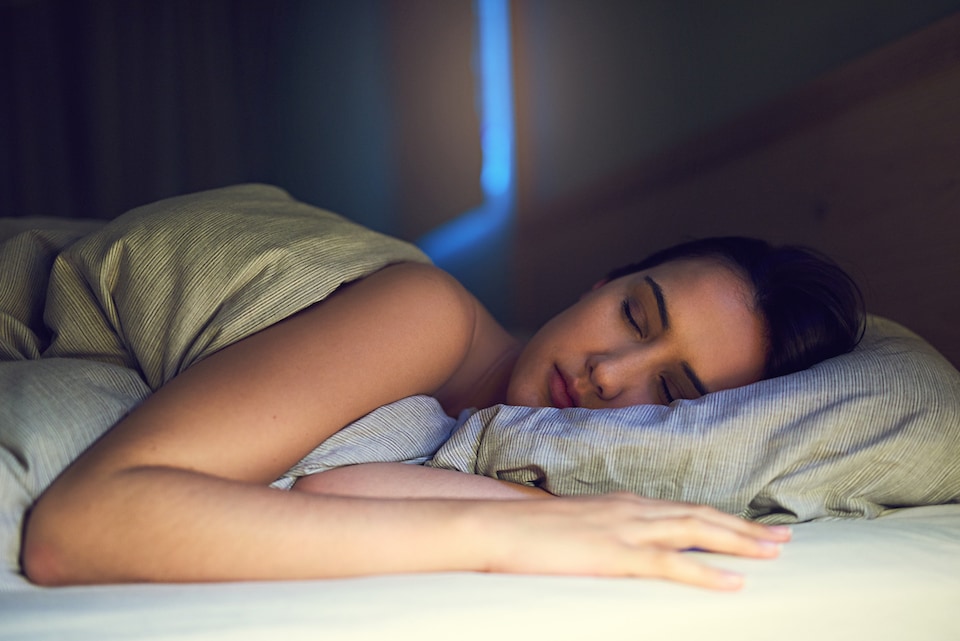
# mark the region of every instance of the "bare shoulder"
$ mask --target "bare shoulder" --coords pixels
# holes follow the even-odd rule
[[[342,307],[344,312],[375,335],[385,332],[392,334],[395,347],[402,348],[408,344],[425,349],[421,354],[428,355],[431,361],[452,359],[448,375],[453,373],[459,360],[465,358],[470,348],[482,308],[477,300],[450,274],[432,265],[417,263],[400,263],[383,269],[345,288],[315,308],[315,314],[321,317],[339,315]],[[423,390],[428,394],[434,390]]]
[[[424,393],[436,396],[447,412],[454,416],[467,407],[483,407],[503,401],[505,384],[520,344],[492,316],[480,302],[454,278],[444,271],[430,265],[406,263],[383,270],[361,284],[360,288],[375,301],[390,300],[390,308],[405,317],[404,322],[411,324],[410,332],[418,336],[419,348],[438,364],[445,363],[443,375],[436,379],[439,384]]]
[[[395,302],[403,303],[405,298],[410,305],[403,305],[404,311],[408,306],[412,312],[430,312],[458,317],[460,321],[471,325],[475,322],[477,301],[454,277],[441,269],[429,264],[408,262],[391,265],[355,283],[344,287],[345,292],[359,287],[370,295],[378,298],[387,295],[400,298]],[[433,303],[427,310],[422,308],[423,303]]]
[[[283,411],[289,414],[291,422],[304,428],[324,424],[315,434],[322,438],[380,406],[413,394],[433,394],[459,370],[471,349],[476,320],[475,300],[453,277],[434,266],[401,262],[341,288],[326,300],[234,346],[232,356],[223,359],[218,368],[229,371],[242,368],[244,363],[257,363],[260,374],[250,391],[272,405],[271,394],[281,394],[288,399]]]

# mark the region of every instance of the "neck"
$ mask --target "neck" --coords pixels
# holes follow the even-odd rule
[[[478,389],[478,399],[474,406],[479,407],[487,407],[506,402],[508,389],[512,373],[523,346],[520,342],[515,339],[498,358],[493,361],[489,369],[479,382]]]
[[[481,409],[506,402],[507,392],[512,372],[523,346],[518,340],[507,335],[508,341],[501,344],[496,352],[488,352],[483,360],[483,366],[475,369],[469,368],[460,372],[467,375],[446,391],[451,393],[436,396],[449,416],[457,416],[463,409],[474,408]]]

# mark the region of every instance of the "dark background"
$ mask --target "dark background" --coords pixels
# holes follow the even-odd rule
[[[277,183],[297,197],[410,241],[481,203],[479,125],[476,109],[474,58],[476,17],[473,3],[466,0],[9,0],[0,2],[0,216],[113,217],[134,206],[171,195],[246,181]],[[960,9],[959,0],[513,0],[513,55],[525,70],[514,91],[522,112],[518,134],[526,143],[516,216],[522,218],[783,94],[838,66]],[[509,312],[475,269],[466,282],[509,322]],[[498,242],[509,245],[509,230]]]

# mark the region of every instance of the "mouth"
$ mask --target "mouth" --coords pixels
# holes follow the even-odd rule
[[[577,401],[572,395],[566,380],[559,368],[556,365],[549,378],[548,384],[551,406],[561,409],[577,406]]]

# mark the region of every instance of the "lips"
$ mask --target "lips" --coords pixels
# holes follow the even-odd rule
[[[559,369],[555,367],[550,376],[548,384],[551,404],[554,407],[562,409],[576,406],[576,401],[571,394],[566,381]]]

